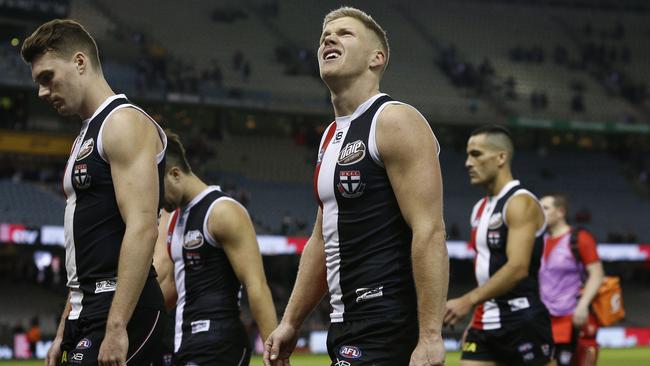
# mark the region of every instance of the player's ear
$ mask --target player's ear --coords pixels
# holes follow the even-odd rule
[[[182,174],[182,172],[180,168],[176,166],[174,166],[169,169],[167,174],[169,177],[173,182],[177,182],[180,181]]]
[[[372,69],[379,68],[383,68],[384,65],[386,61],[386,56],[384,51],[380,49],[376,49],[373,53],[370,62],[370,68]]]
[[[89,66],[88,64],[89,60],[83,52],[76,52],[73,56],[73,61],[77,68],[79,74],[82,74],[86,72]]]
[[[509,156],[507,151],[503,150],[504,151],[500,151],[498,155],[498,163],[500,167],[505,165],[508,161],[509,160]]]

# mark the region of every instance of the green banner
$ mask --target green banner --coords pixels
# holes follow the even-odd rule
[[[508,124],[513,127],[546,129],[580,131],[587,131],[609,133],[637,133],[650,134],[650,124],[634,124],[611,122],[597,122],[568,120],[519,117],[511,117]]]

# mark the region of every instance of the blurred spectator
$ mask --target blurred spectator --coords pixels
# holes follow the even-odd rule
[[[571,103],[571,107],[573,112],[575,112],[580,113],[585,111],[584,100],[582,94],[575,94],[572,98]]]
[[[38,317],[34,316],[31,321],[31,327],[27,333],[27,337],[29,344],[32,358],[36,358],[36,344],[40,341],[41,337],[41,333],[40,328],[39,321]]]
[[[541,91],[536,90],[531,93],[531,95],[530,99],[533,110],[540,110],[545,109],[548,105],[548,99],[546,93],[543,91]]]

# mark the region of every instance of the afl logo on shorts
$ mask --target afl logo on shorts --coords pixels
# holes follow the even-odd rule
[[[90,339],[86,338],[82,338],[78,343],[76,347],[77,350],[82,350],[89,349],[92,347],[92,343]]]
[[[497,229],[502,226],[503,222],[502,213],[498,212],[492,215],[489,220],[488,229],[493,230]]]
[[[365,156],[366,151],[366,147],[362,140],[356,140],[356,141],[346,144],[341,150],[338,161],[338,165],[343,166],[350,165],[362,160]]]
[[[81,160],[87,157],[92,153],[94,146],[94,140],[92,137],[91,139],[84,141],[82,145],[79,150],[76,160],[77,161]]]
[[[350,171],[340,171],[339,176],[339,182],[337,187],[341,195],[346,198],[354,198],[358,197],[364,193],[365,187],[365,183],[361,183],[361,175],[360,171],[356,170]]]
[[[345,358],[352,359],[357,359],[361,357],[362,353],[360,349],[356,347],[352,346],[342,346],[339,351],[339,355]]]
[[[90,187],[91,177],[88,173],[87,168],[87,164],[78,164],[74,166],[72,174],[72,179],[74,187],[78,189],[86,189]]]
[[[183,247],[188,250],[195,249],[203,245],[204,240],[203,236],[199,230],[192,230],[188,232],[185,235],[183,242]]]

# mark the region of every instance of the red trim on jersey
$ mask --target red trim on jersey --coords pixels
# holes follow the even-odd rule
[[[482,319],[484,311],[483,310],[483,305],[482,303],[477,306],[473,317],[472,324],[472,328],[483,329],[483,324]],[[472,227],[469,245],[474,251],[475,253],[479,253],[476,246],[476,237],[478,225],[477,227]],[[471,219],[477,222],[479,221],[488,202],[488,197],[485,197],[480,205],[475,217]],[[475,273],[476,271],[476,265],[478,256],[475,256],[474,261]]]
[[[479,221],[486,206],[488,201],[487,197],[483,199],[483,200],[477,211],[476,216],[471,220],[475,221]],[[476,237],[477,227],[472,227],[471,232],[469,244],[469,245],[476,253]]]
[[[178,208],[171,214],[168,228],[167,239],[167,251],[170,259],[173,261],[173,259],[171,253],[171,247],[173,231],[174,231],[177,221],[178,217],[180,213],[180,208]]]
[[[314,194],[319,205],[322,210],[323,205],[318,193],[318,181],[320,169],[321,164],[324,153],[336,130],[336,123],[335,121],[329,126],[331,127],[327,130],[325,139],[322,144],[319,151],[317,164],[315,170],[313,181]]]
[[[483,310],[484,304],[482,303],[476,307],[472,321],[472,328],[479,329],[483,329],[483,324],[482,319],[484,311]]]

